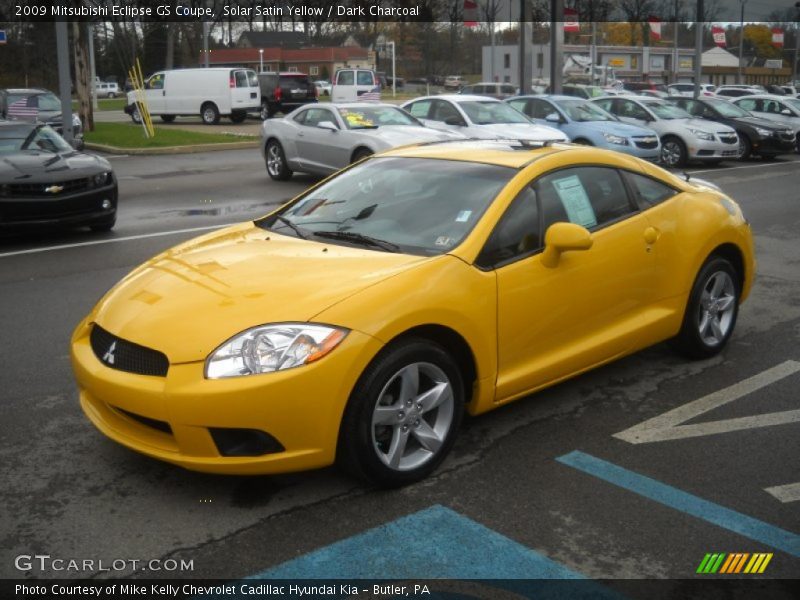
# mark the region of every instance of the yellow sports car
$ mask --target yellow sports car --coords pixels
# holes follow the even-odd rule
[[[182,244],[144,263],[111,289],[76,329],[72,341],[72,359],[85,415],[107,436],[138,452],[198,471],[235,474],[265,474],[321,467],[335,462],[379,485],[396,486],[422,479],[438,466],[452,447],[464,412],[479,414],[668,338],[685,354],[699,359],[719,353],[733,332],[739,305],[751,290],[755,266],[752,233],[736,202],[709,184],[684,180],[637,158],[605,150],[561,144],[466,140],[404,147],[371,157],[321,182],[265,218],[226,228]]]

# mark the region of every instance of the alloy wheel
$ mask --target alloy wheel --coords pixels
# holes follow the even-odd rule
[[[709,276],[703,288],[698,309],[698,332],[703,342],[709,346],[716,346],[724,341],[733,323],[736,299],[735,285],[730,275],[724,271],[716,271]]]

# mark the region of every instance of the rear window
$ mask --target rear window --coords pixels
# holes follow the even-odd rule
[[[280,86],[296,86],[300,85],[306,87],[308,87],[312,85],[307,75],[302,75],[295,75],[297,76],[289,75],[280,75]]]
[[[375,85],[374,74],[370,71],[359,71],[357,74],[357,85]]]
[[[337,85],[354,85],[354,75],[353,71],[342,71],[337,73],[337,82],[336,80]]]

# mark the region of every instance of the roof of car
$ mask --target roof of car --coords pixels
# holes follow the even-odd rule
[[[15,94],[32,94],[49,93],[48,90],[37,88],[8,88],[3,91],[8,93]]]
[[[795,99],[791,96],[781,95],[774,94],[762,93],[760,94],[752,94],[738,98],[736,100],[753,99],[763,99],[778,100]]]
[[[414,158],[420,158],[441,159],[489,164],[514,168],[520,168],[538,158],[562,151],[570,147],[564,143],[530,144],[508,140],[487,140],[466,139],[411,145],[386,151],[381,155]]]
[[[471,101],[494,102],[501,102],[501,101],[487,96],[466,94],[441,94],[437,95],[425,96],[416,98],[412,101],[426,100],[441,99],[455,101]]]

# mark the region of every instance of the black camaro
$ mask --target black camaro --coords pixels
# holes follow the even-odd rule
[[[15,121],[0,121],[0,231],[19,230],[25,227],[46,226],[60,226],[67,227],[88,226],[95,231],[107,231],[113,228],[116,218],[118,193],[116,180],[110,163],[104,158],[76,151],[48,125]]]
[[[751,155],[758,155],[770,159],[780,154],[793,153],[795,148],[795,141],[794,132],[786,126],[775,122],[757,117],[727,100],[715,98],[702,98],[676,97],[669,100],[688,112],[693,116],[715,121],[730,126],[736,130],[739,138],[739,159],[745,159]]]

